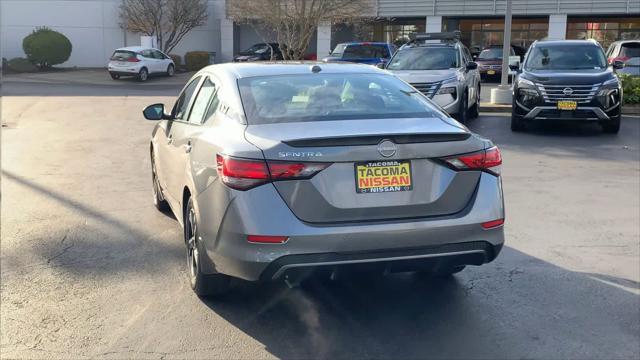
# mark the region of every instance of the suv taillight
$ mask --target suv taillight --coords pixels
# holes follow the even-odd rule
[[[309,179],[329,166],[331,163],[320,163],[277,161],[268,161],[256,159],[245,159],[226,156],[218,154],[216,157],[217,161],[217,170],[222,182],[226,185],[234,189],[241,190],[247,190],[271,181],[292,180]]]
[[[496,175],[500,175],[502,160],[500,152],[498,148],[495,146],[491,148],[477,152],[450,157],[443,158],[441,159],[456,170],[479,170],[488,172]]]

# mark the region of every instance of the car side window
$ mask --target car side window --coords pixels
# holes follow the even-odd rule
[[[175,104],[172,112],[176,120],[184,120],[186,117],[191,98],[192,98],[194,93],[201,78],[197,77],[190,82],[184,89]]]
[[[214,113],[217,108],[219,101],[217,97],[217,88],[215,83],[210,78],[206,78],[203,82],[201,87],[195,99],[189,118],[189,122],[197,124],[202,124]]]
[[[142,52],[141,50],[141,55],[146,58],[153,58],[153,54],[152,54],[151,50],[143,50]]]
[[[153,54],[154,58],[161,60],[165,59],[164,55],[159,51],[155,50],[153,50]]]

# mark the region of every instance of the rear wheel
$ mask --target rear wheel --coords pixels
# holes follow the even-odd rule
[[[118,74],[110,73],[110,75],[113,80],[117,80],[120,79],[120,75]]]
[[[138,76],[138,80],[142,82],[143,82],[147,81],[148,77],[148,71],[146,68],[142,68],[139,72]]]
[[[230,282],[230,278],[223,274],[203,274],[201,271],[201,259],[204,254],[201,243],[198,236],[197,218],[192,198],[190,198],[185,211],[184,222],[184,236],[187,249],[187,265],[191,288],[199,297],[209,297],[222,295],[228,290]]]
[[[605,133],[616,134],[619,132],[621,120],[621,115],[612,118],[609,122],[603,123],[602,124],[603,132]]]
[[[175,73],[175,69],[173,64],[170,64],[167,69],[166,74],[168,77],[172,77]]]

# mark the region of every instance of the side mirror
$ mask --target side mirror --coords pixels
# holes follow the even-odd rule
[[[384,62],[380,62],[376,64],[376,67],[380,69],[385,69],[386,67],[386,63]]]
[[[474,70],[478,68],[478,64],[477,63],[472,61],[473,62],[468,62],[466,65],[466,69],[469,70]]]
[[[613,68],[614,69],[619,70],[624,68],[625,67],[625,63],[623,61],[619,60],[614,60],[612,64]]]
[[[159,104],[155,104],[147,106],[143,111],[143,116],[148,120],[152,120],[154,121],[166,119],[170,119],[170,116],[166,115],[164,111],[164,104],[158,103]]]

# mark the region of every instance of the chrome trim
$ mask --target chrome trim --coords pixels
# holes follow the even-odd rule
[[[483,250],[467,250],[469,251],[464,251],[444,253],[426,254],[419,255],[403,256],[383,258],[377,258],[353,260],[334,261],[294,264],[288,264],[281,267],[272,277],[274,280],[278,278],[286,271],[290,269],[321,266],[342,265],[365,263],[384,262],[403,260],[421,259],[450,256],[466,255],[471,254],[480,254],[484,255],[486,263],[486,252]]]
[[[602,84],[600,83],[588,85],[547,85],[536,83],[535,86],[541,94],[546,102],[554,102],[566,100],[569,101],[575,101],[578,103],[588,103],[592,101]]]
[[[442,81],[438,81],[434,82],[411,83],[409,84],[412,86],[422,93],[430,98],[434,98],[433,97],[437,92],[440,88],[442,84]]]
[[[581,107],[577,110],[589,110],[593,112],[597,117],[591,118],[575,118],[575,120],[587,120],[585,121],[592,120],[610,120],[609,116],[599,107]],[[524,119],[535,119],[540,112],[544,110],[557,110],[557,107],[553,106],[536,106],[524,116]],[[571,120],[569,117],[567,120]]]

